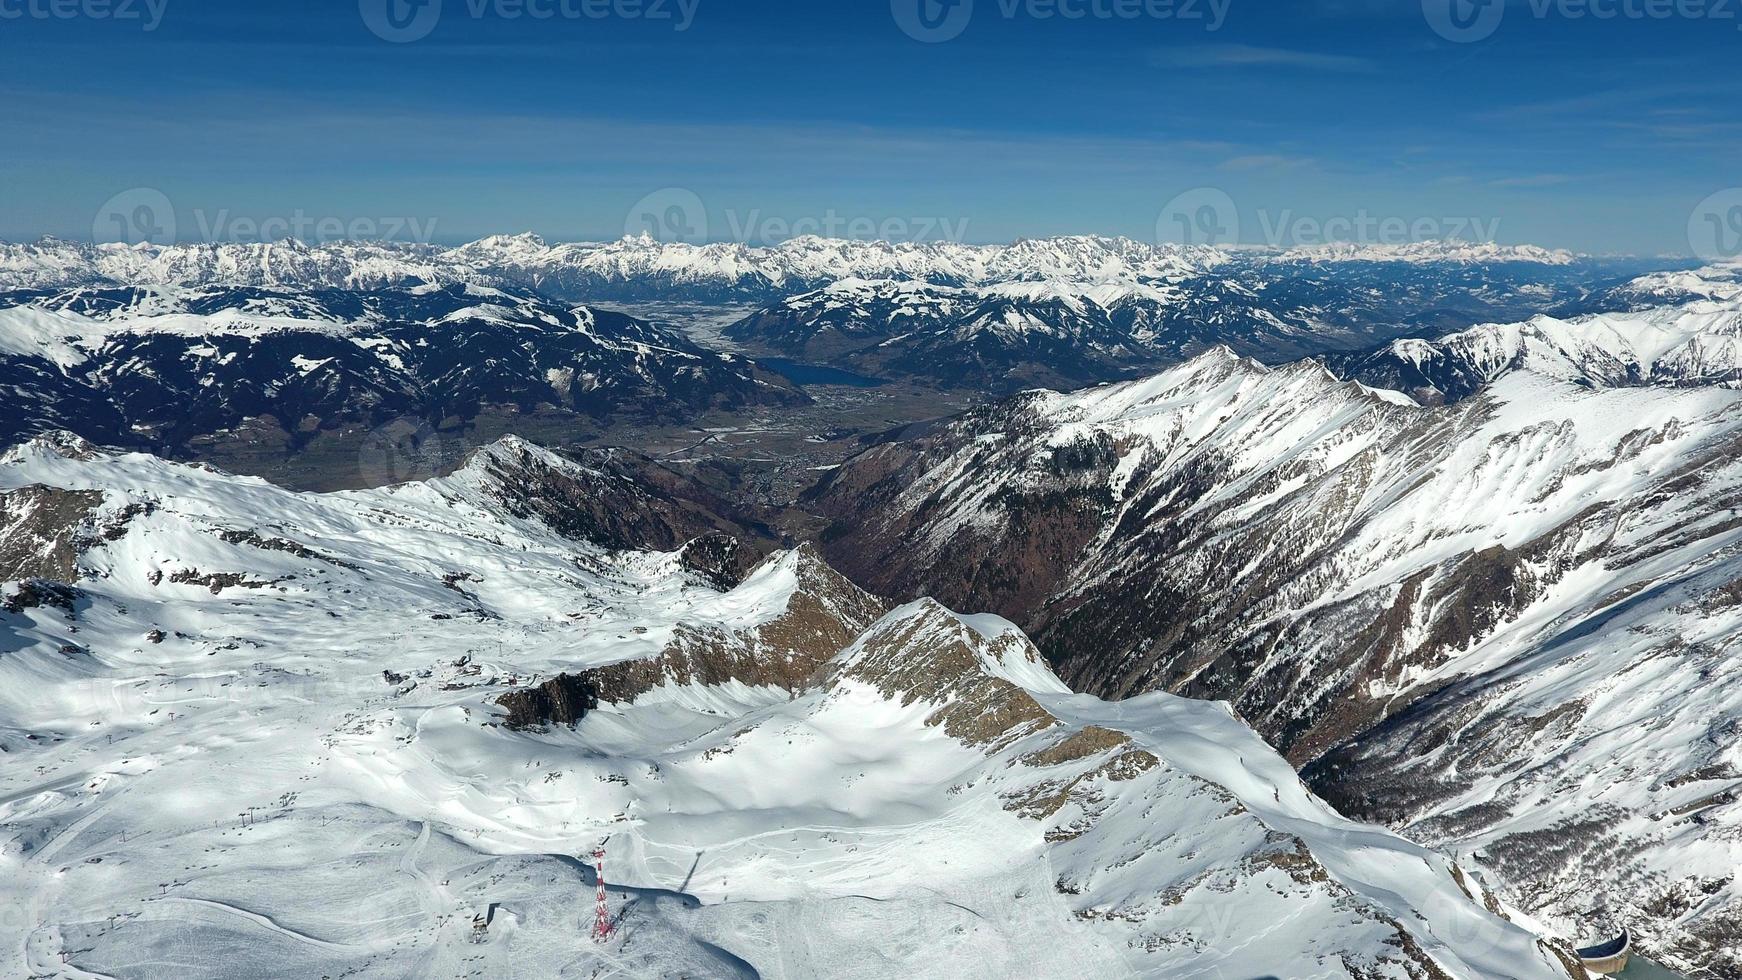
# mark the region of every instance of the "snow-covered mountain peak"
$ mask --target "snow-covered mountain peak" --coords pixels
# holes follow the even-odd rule
[[[974,744],[1000,744],[1058,723],[1030,697],[1030,693],[1069,694],[1045,665],[1038,650],[1015,628],[993,630],[987,620],[961,616],[932,599],[923,598],[890,611],[830,665],[834,676],[873,685],[887,697],[909,703],[924,701],[940,711],[934,723],[957,726],[950,734]]]
[[[1524,371],[1592,387],[1655,385],[1735,385],[1742,382],[1742,294],[1727,298],[1711,298],[1629,312],[1591,314],[1570,319],[1541,315],[1520,323],[1484,324],[1430,341],[1416,339],[1395,341],[1378,350],[1354,355],[1333,355],[1326,359],[1336,373],[1378,387],[1402,391],[1427,404],[1464,399],[1512,371]]]
[[[70,460],[90,460],[105,455],[105,451],[73,433],[63,430],[51,430],[37,435],[24,442],[10,448],[0,460],[4,465],[27,466],[32,460],[47,458]]]
[[[1143,421],[1166,417],[1171,428],[1184,418],[1221,418],[1231,411],[1236,419],[1254,420],[1273,411],[1361,411],[1398,404],[1397,400],[1337,377],[1318,362],[1300,361],[1271,366],[1241,355],[1226,345],[1218,345],[1178,365],[1143,379],[1099,386],[1070,393],[1043,393],[1032,409],[1055,420],[1079,419],[1086,423],[1115,425],[1121,428],[1151,423]]]
[[[1727,302],[1742,298],[1742,259],[1686,268],[1684,263],[1676,263],[1676,267],[1640,275],[1620,285],[1599,291],[1580,307],[1581,311],[1638,311],[1652,308],[1687,304],[1701,300]]]
[[[497,255],[508,254],[535,254],[545,251],[549,247],[544,239],[532,232],[527,232],[489,236],[456,249],[455,253],[465,254],[472,252]]]
[[[471,489],[485,488],[500,489],[503,484],[516,478],[518,474],[535,466],[568,473],[578,472],[585,468],[578,463],[517,435],[509,434],[467,453],[453,473],[436,481],[435,486]]]
[[[1337,242],[1291,248],[1280,253],[1277,260],[1285,262],[1354,262],[1418,264],[1443,263],[1466,265],[1484,265],[1506,263],[1524,263],[1557,266],[1571,265],[1580,258],[1570,251],[1527,245],[1503,245],[1498,243],[1451,240],[1427,241],[1393,244],[1355,243]]]

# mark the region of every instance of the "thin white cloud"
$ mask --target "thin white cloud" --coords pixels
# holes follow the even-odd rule
[[[1313,165],[1316,161],[1309,157],[1300,157],[1277,154],[1250,154],[1235,157],[1222,161],[1218,166],[1220,170],[1231,172],[1272,171],[1284,171],[1302,169]]]
[[[1161,49],[1152,54],[1151,62],[1158,67],[1234,69],[1259,68],[1285,68],[1337,72],[1368,72],[1377,69],[1375,63],[1359,57],[1277,48],[1235,44]]]
[[[1570,182],[1574,178],[1564,174],[1539,174],[1534,175],[1503,178],[1490,181],[1488,186],[1495,188],[1530,188],[1556,186]]]

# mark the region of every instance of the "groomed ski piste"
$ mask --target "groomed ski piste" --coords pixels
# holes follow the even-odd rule
[[[1544,978],[1572,976],[1564,950],[1504,913],[1478,876],[1385,830],[1341,819],[1223,705],[1152,694],[1116,705],[1068,693],[1013,625],[923,601],[888,609],[837,576],[809,548],[775,554],[728,592],[685,570],[677,554],[605,551],[505,509],[495,483],[516,457],[575,465],[511,439],[450,477],[375,491],[298,495],[253,479],[45,436],[0,459],[7,575],[0,643],[0,975],[40,977],[771,977]],[[687,656],[703,666],[567,724],[510,730],[498,698],[599,664]],[[602,842],[616,935],[603,945],[590,940],[594,879],[587,856]],[[757,683],[771,674],[806,675],[802,684]],[[759,658],[785,670],[744,671]]]

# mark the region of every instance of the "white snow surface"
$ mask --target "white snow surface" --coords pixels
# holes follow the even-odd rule
[[[46,605],[0,616],[0,973],[65,977],[516,976],[1349,978],[1418,976],[1397,959],[1411,946],[1453,978],[1565,976],[1528,932],[1485,911],[1480,884],[1461,880],[1448,858],[1332,813],[1225,706],[1154,695],[1116,706],[1068,694],[1011,624],[919,602],[893,611],[839,656],[835,680],[798,693],[736,685],[675,687],[540,734],[498,727],[497,695],[559,672],[657,654],[681,626],[742,630],[777,618],[792,600],[806,552],[779,554],[733,592],[717,593],[683,574],[674,554],[604,552],[502,512],[482,464],[435,482],[332,495],[293,494],[257,480],[44,438],[0,458],[0,489],[37,485],[101,491],[97,533],[84,544],[72,613]],[[952,705],[903,694],[894,677],[943,671],[949,649],[971,651],[957,694],[1035,699],[1045,714],[992,747],[953,737],[932,719]],[[609,838],[606,872],[621,931],[610,945],[590,943],[591,875],[574,859]],[[1126,733],[1131,742],[1054,764],[1033,757],[1091,725]],[[1059,794],[1064,802],[1044,820],[1017,814],[1011,801]],[[473,913],[492,915],[486,943],[468,943]]]

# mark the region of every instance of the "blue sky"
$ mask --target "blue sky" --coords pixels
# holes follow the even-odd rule
[[[1437,34],[1420,0],[1198,0],[973,0],[972,10],[929,7],[952,39],[925,44],[903,32],[919,0],[697,0],[685,30],[678,0],[442,0],[426,37],[392,44],[371,32],[365,12],[391,0],[139,0],[0,0],[0,239],[89,238],[106,201],[135,187],[159,190],[174,206],[179,239],[246,237],[253,221],[327,218],[393,233],[402,220],[441,242],[530,229],[550,239],[618,238],[645,197],[702,202],[708,239],[774,238],[791,230],[881,230],[989,241],[1061,233],[1106,233],[1153,241],[1168,202],[1206,188],[1227,195],[1246,242],[1310,234],[1330,220],[1390,219],[1444,232],[1600,252],[1685,253],[1699,202],[1742,181],[1742,0],[1694,18],[1688,0],[1593,0],[1603,20],[1580,0],[1525,0],[1467,11],[1487,36],[1466,44]],[[523,2],[555,15],[511,17]],[[1055,5],[1090,14],[1066,20]]]

